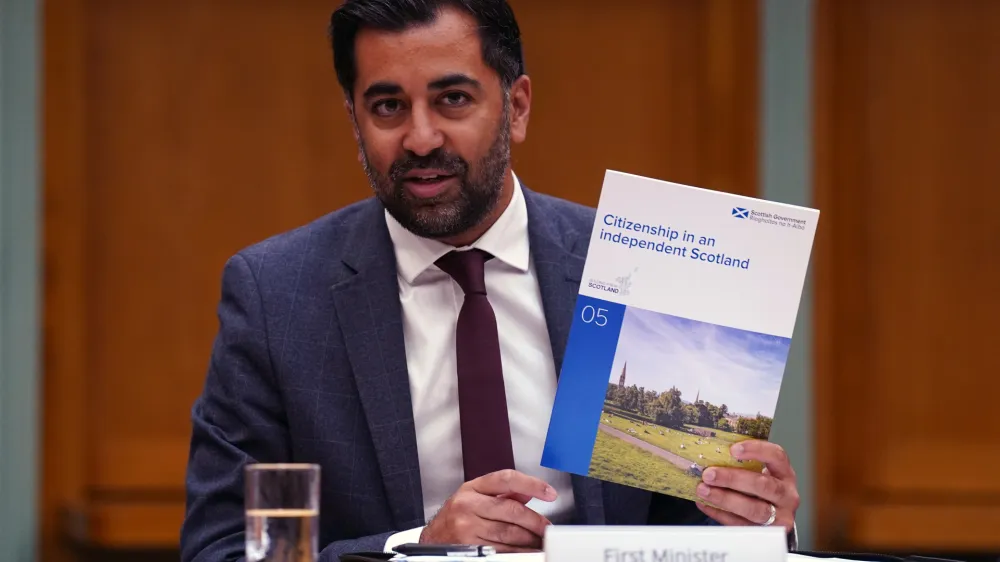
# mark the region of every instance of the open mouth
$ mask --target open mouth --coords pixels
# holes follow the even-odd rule
[[[419,185],[431,185],[454,177],[453,175],[437,174],[432,175],[420,175],[407,177],[405,181]]]
[[[432,198],[442,193],[452,184],[456,181],[456,176],[436,171],[429,171],[412,173],[404,178],[403,184],[410,193],[416,197],[425,199]]]

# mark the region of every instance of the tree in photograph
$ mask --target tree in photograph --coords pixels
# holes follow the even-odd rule
[[[671,427],[679,427],[685,423],[684,412],[684,405],[681,398],[682,392],[674,386],[668,390],[659,394],[654,404],[654,414],[656,422],[660,425]]]
[[[726,404],[722,404],[719,408],[718,406],[717,415],[715,419],[717,426],[729,413],[728,407]],[[728,426],[728,421],[727,424]]]
[[[696,425],[700,418],[700,414],[698,408],[692,404],[684,405],[683,413],[684,411],[684,423],[687,424]]]
[[[757,439],[766,439],[769,435],[771,427],[772,418],[758,414],[755,418],[740,417],[737,423],[737,432],[744,435]]]

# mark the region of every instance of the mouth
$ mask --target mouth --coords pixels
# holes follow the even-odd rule
[[[449,174],[442,170],[415,170],[406,174],[403,179],[403,184],[411,194],[419,198],[431,198],[437,196],[453,184],[456,180],[455,174]]]

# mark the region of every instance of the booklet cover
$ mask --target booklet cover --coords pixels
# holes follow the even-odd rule
[[[683,185],[609,170],[605,177],[541,461],[545,467],[693,500],[702,471],[709,466],[731,466],[761,471],[761,463],[737,461],[729,455],[730,445],[743,439],[768,439],[782,380],[819,214],[817,210]]]

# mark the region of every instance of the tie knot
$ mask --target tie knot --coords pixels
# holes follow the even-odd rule
[[[435,263],[456,281],[466,294],[486,294],[484,266],[486,261],[492,258],[491,254],[479,249],[473,249],[466,251],[452,251],[438,259]]]

